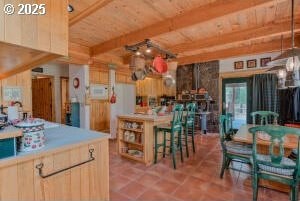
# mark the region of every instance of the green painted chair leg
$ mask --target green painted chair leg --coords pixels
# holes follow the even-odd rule
[[[257,201],[258,191],[258,179],[257,174],[254,174],[253,177],[252,181],[253,191],[253,201]]]
[[[225,165],[225,168],[228,169],[230,164],[232,160],[233,159],[228,158]]]
[[[185,128],[185,141],[186,149],[186,153],[187,157],[189,157],[189,153],[188,142],[188,128]]]
[[[171,133],[171,143],[172,151],[173,165],[174,169],[176,169],[176,145],[174,139],[175,141],[174,137],[174,133]]]
[[[183,136],[181,136],[182,132],[180,131],[179,130],[178,135],[179,145],[181,157],[181,162],[185,161],[183,160],[183,156],[182,143],[181,137]]]
[[[220,174],[220,178],[222,179],[224,174],[224,172],[227,162],[226,156],[223,154],[223,158],[221,170]]]
[[[195,154],[195,144],[194,137],[194,133],[195,129],[193,124],[192,131],[192,136],[191,134],[192,138],[192,143],[193,151]]]
[[[158,145],[157,139],[158,131],[157,127],[153,128],[155,129],[155,156],[154,163],[156,164],[157,163],[157,159]]]
[[[164,130],[163,143],[163,158],[165,158],[166,152],[166,133]]]
[[[299,191],[298,186],[299,185],[298,182],[294,185],[296,186],[292,186],[290,193],[290,200],[295,201],[299,200],[298,199],[298,189]]]

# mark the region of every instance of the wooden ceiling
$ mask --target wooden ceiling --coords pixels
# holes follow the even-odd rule
[[[176,0],[69,0],[75,10],[70,15],[70,58],[80,56],[83,63],[92,61],[114,62],[121,65],[126,64],[128,53],[124,50],[124,45],[137,43],[147,38],[177,54],[179,63],[191,63],[242,55],[276,51],[280,50],[280,36],[284,35],[285,48],[289,47],[291,0]],[[296,22],[295,31],[300,33],[300,0],[295,0]],[[251,51],[244,51],[248,48],[252,46]]]

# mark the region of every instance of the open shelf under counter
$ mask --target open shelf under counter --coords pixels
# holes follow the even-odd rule
[[[118,131],[117,135],[118,147],[118,151],[121,156],[128,159],[143,163],[146,165],[151,165],[154,161],[154,148],[153,150],[154,144],[154,126],[161,124],[170,123],[171,119],[172,119],[172,115],[160,116],[151,115],[137,114],[130,114],[126,115],[118,115]],[[124,139],[124,132],[129,131],[135,133],[135,137],[140,137],[142,143],[131,142]],[[143,157],[139,158],[131,155],[127,153],[124,153],[124,148],[128,150],[138,150],[143,152]],[[138,124],[139,129],[126,128],[125,123],[134,123]]]
[[[133,156],[127,153],[118,153],[122,156],[128,158],[132,160],[133,160],[144,163],[144,159],[143,158],[145,157],[139,157]]]
[[[122,141],[124,143],[133,144],[134,145],[143,147],[144,145],[141,143],[133,142],[127,141],[123,139],[120,139],[120,141]]]
[[[125,130],[136,132],[142,133],[145,132],[141,129],[125,128],[120,128],[118,129]]]

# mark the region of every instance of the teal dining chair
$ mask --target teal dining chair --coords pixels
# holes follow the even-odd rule
[[[182,136],[181,138],[182,130],[182,120],[183,110],[184,106],[181,104],[176,104],[173,109],[173,116],[172,121],[168,124],[164,124],[158,125],[154,127],[155,143],[154,141],[155,146],[155,150],[154,163],[158,163],[157,162],[158,153],[162,153],[164,158],[166,154],[166,148],[169,147],[172,155],[173,161],[173,166],[175,170],[176,168],[176,153],[179,149],[181,156],[181,162],[183,162],[182,141],[181,142]],[[163,132],[163,138],[162,143],[158,143],[158,135]],[[170,142],[170,146],[167,146],[167,134],[170,134],[169,140]],[[163,152],[159,152],[159,147],[163,147]]]
[[[195,128],[195,119],[196,103],[188,103],[186,106],[186,114],[182,125],[184,130],[184,139],[185,143],[184,145],[186,148],[186,154],[188,158],[189,156],[189,146],[188,148],[189,137],[190,135],[192,145],[193,153],[195,153],[195,142],[194,138]]]
[[[278,113],[270,111],[255,111],[257,112],[253,112],[250,114],[252,117],[252,124],[256,125],[257,119],[260,123],[260,125],[275,124],[277,124],[278,119],[279,115]]]
[[[282,183],[291,186],[290,200],[294,201],[298,200],[299,173],[299,151],[300,129],[281,126],[271,125],[265,125],[263,126],[258,126],[250,128],[249,130],[253,135],[253,147],[251,160],[253,176],[252,175],[253,195],[253,200],[256,201],[258,196],[258,188],[259,180],[262,179],[269,180]],[[296,135],[298,140],[298,152],[296,158],[296,162],[284,156],[287,154],[284,148],[284,137],[288,134]],[[263,154],[257,153],[257,141],[260,133],[266,134],[270,137],[269,154]],[[276,150],[273,149],[276,148]]]
[[[252,145],[247,144],[243,143],[240,143],[229,140],[226,137],[226,127],[227,129],[229,124],[230,126],[230,117],[227,115],[221,115],[219,119],[219,129],[220,141],[222,149],[223,154],[222,165],[220,174],[220,178],[223,178],[224,170],[229,168],[230,163],[233,161],[237,161],[243,163],[250,164],[250,159],[252,152]],[[242,172],[246,173],[250,173],[233,167],[229,169],[231,169]]]

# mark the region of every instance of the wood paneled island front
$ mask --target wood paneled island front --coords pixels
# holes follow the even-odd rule
[[[60,126],[53,128],[45,129],[46,142],[45,147],[39,150],[28,152],[23,152],[19,153],[15,156],[0,160],[0,200],[94,200],[109,200],[109,166],[108,139],[105,135],[100,133],[72,127],[66,126]]]
[[[118,150],[120,155],[127,158],[141,162],[147,165],[151,165],[154,160],[154,126],[161,124],[170,123],[171,119],[172,119],[172,115],[159,116],[155,115],[133,114],[126,115],[118,115]]]

